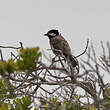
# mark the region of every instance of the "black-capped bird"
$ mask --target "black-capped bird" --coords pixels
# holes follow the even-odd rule
[[[70,47],[68,43],[62,36],[59,32],[58,30],[53,29],[49,31],[45,34],[44,35],[44,36],[48,36],[48,37],[50,41],[50,45],[52,50],[55,55],[60,56],[64,58],[65,58],[65,59],[69,65],[70,66],[74,68],[74,67],[78,66],[78,62],[76,58],[72,55]]]

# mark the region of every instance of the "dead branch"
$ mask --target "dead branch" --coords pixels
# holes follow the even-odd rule
[[[80,54],[74,57],[76,57],[77,58],[81,56],[86,53],[88,47],[89,41],[89,39],[87,39],[87,42],[85,50]]]

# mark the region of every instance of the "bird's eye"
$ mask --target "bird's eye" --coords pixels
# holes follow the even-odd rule
[[[48,35],[52,36],[56,36],[56,34],[54,33],[48,33]]]

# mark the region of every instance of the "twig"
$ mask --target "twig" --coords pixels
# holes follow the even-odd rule
[[[105,49],[102,41],[101,40],[101,45],[103,53],[103,57],[105,58]]]
[[[20,47],[23,48],[23,43],[22,42],[18,42],[20,43]]]
[[[108,52],[109,62],[110,60],[110,45],[108,41],[106,44],[107,46]]]
[[[18,47],[8,46],[0,46],[0,48],[7,48],[16,49],[20,49],[22,47]]]
[[[2,50],[0,48],[0,52],[1,60],[2,62],[3,60]]]
[[[42,68],[37,68],[33,71],[36,71],[44,69],[55,70],[68,72],[65,68],[61,68],[53,67],[40,67]]]
[[[87,50],[89,42],[89,39],[87,39],[87,42],[85,50],[80,54],[74,57],[77,58],[84,54]]]

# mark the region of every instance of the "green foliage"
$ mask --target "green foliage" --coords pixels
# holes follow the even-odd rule
[[[20,99],[18,98],[12,102],[14,103],[12,105],[10,102],[6,103],[4,102],[0,103],[0,110],[30,110],[32,108],[31,103],[32,105],[31,98],[27,97],[29,96],[25,96]]]
[[[0,78],[0,99],[5,97],[5,96],[7,92],[7,88],[6,90],[7,84],[5,81],[2,81],[4,80]]]
[[[39,52],[39,48],[37,46],[36,48],[32,48],[20,49],[18,54],[16,58],[15,56],[15,59],[9,59],[7,62],[6,60],[0,61],[0,78],[1,76],[0,81],[0,110],[30,110],[31,108],[31,106],[30,106],[32,102],[31,103],[31,98],[30,98],[27,96],[24,97],[20,96],[23,98],[19,99],[18,97],[15,101],[16,96],[14,94],[15,90],[14,92],[14,87],[11,83],[13,82],[11,82],[7,79],[6,80],[6,76],[8,78],[10,75],[11,74],[16,73],[16,74],[20,72],[23,73],[21,72],[27,71],[27,73],[31,72],[35,69],[38,62],[40,55],[41,57],[41,52]],[[12,98],[14,101],[12,102]],[[12,103],[11,104],[10,101],[11,100]],[[9,101],[6,100],[8,99]]]
[[[18,99],[18,98],[12,102],[15,102],[13,104],[13,108],[12,106],[11,110],[29,110],[33,107],[31,107],[32,101],[31,103],[31,98],[27,96],[24,97],[20,98],[22,99]]]
[[[0,61],[0,74],[4,76],[6,76],[8,74],[12,73],[16,70],[16,66],[14,60],[15,59],[10,59],[7,61],[3,60],[5,61]]]
[[[43,110],[64,110],[65,109],[65,110],[87,110],[87,109],[84,109],[84,107],[80,105],[80,103],[74,101],[74,99],[70,101],[69,100],[66,100],[61,102],[58,99],[58,98],[54,97],[53,98],[49,98],[48,102],[47,100],[42,100],[40,101],[41,102],[41,106],[43,106],[44,108]],[[49,103],[48,103],[49,102]]]
[[[104,95],[105,99],[108,98],[106,99],[110,99],[110,88],[108,88],[104,91]]]
[[[39,48],[37,47],[35,48],[31,48],[21,49],[19,53],[20,60],[19,58],[17,61],[18,70],[31,70],[35,69],[36,65],[38,61],[39,56],[41,56],[41,52],[39,52]]]
[[[11,98],[11,99],[16,97],[13,95],[14,90],[12,85],[8,85],[8,83],[1,78],[0,79],[0,101],[1,101],[7,98]]]
[[[20,71],[31,70],[35,69],[36,66],[38,62],[39,57],[41,56],[41,52],[39,52],[39,48],[37,47],[35,48],[28,48],[24,49],[24,48],[20,50],[18,56],[20,57],[16,60],[14,59],[10,59],[7,61],[3,60],[5,61],[0,61],[0,75],[5,76],[8,74],[14,73],[16,71]]]
[[[0,103],[0,110],[11,110],[9,109],[10,107],[10,103]]]

